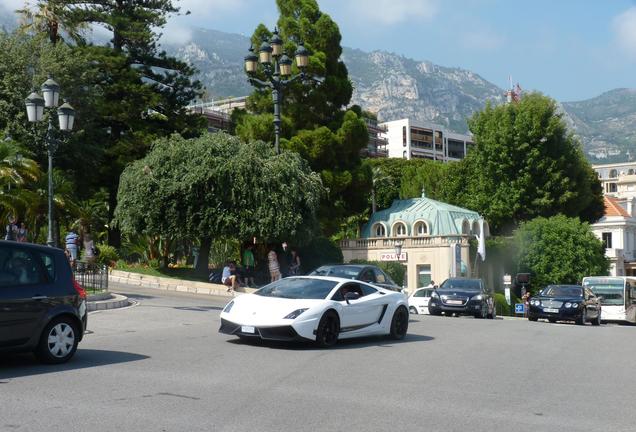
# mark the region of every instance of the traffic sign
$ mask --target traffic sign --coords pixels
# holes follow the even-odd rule
[[[521,303],[516,303],[515,306],[515,313],[518,314],[524,314],[525,312],[525,304]]]

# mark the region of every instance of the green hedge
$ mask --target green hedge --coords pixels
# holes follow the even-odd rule
[[[398,262],[386,261],[380,261],[353,260],[349,263],[354,264],[365,264],[372,265],[376,266],[380,268],[388,275],[389,275],[398,286],[403,286],[406,269],[406,267]]]
[[[515,296],[511,294],[511,301],[512,305],[508,305],[505,298],[505,294],[497,292],[494,296],[498,315],[504,315],[509,316],[514,315],[514,303],[522,303],[522,300]]]

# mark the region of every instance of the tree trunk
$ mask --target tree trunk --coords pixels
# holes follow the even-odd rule
[[[117,195],[118,183],[109,192],[108,215],[108,244],[118,249],[121,247],[121,232],[118,227],[113,226],[114,214],[115,209],[117,204]]]
[[[199,253],[197,260],[195,269],[195,273],[199,276],[208,276],[208,268],[209,254],[212,242],[212,237],[206,237],[201,239]]]

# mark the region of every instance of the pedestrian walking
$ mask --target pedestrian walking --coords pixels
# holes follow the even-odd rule
[[[68,233],[65,238],[65,247],[68,251],[71,258],[70,260],[72,267],[74,267],[78,257],[79,247],[79,235],[71,229]]]
[[[83,239],[84,255],[87,262],[91,264],[94,263],[96,258],[94,242],[90,233],[86,233]]]
[[[289,268],[289,275],[296,275],[300,274],[300,270],[301,264],[300,258],[298,252],[295,248],[291,248],[291,262]]]
[[[286,277],[290,275],[290,267],[292,263],[292,259],[291,252],[286,241],[281,244],[281,251],[278,257],[279,261],[279,266],[282,277]]]
[[[245,283],[250,287],[255,286],[254,278],[255,264],[255,260],[253,252],[253,243],[247,243],[244,252],[243,251],[242,263],[244,270]]]
[[[24,222],[21,222],[19,227],[17,231],[17,235],[16,238],[18,242],[27,242],[28,232],[27,230]]]
[[[16,223],[15,225],[15,220],[11,215],[8,220],[8,223],[5,228],[5,235],[4,239],[10,241],[16,241],[17,239],[17,231],[18,229]]]
[[[268,260],[268,267],[269,269],[271,282],[277,281],[277,280],[281,279],[280,267],[279,264],[277,254],[275,250],[274,245],[270,245],[268,255],[267,254]]]

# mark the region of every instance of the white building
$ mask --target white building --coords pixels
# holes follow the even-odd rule
[[[416,122],[407,118],[398,120],[381,123],[380,125],[386,128],[385,135],[388,141],[388,157],[409,159],[416,158],[422,158],[445,161],[457,161],[463,159],[474,144],[471,136],[449,132],[441,126],[431,123],[424,123]]]
[[[610,261],[610,275],[617,276],[632,275],[636,275],[636,198],[632,197],[630,198],[620,199],[607,195],[604,197],[605,203],[605,214],[599,221],[592,225],[592,230],[597,237],[602,240],[605,246],[606,254]]]

